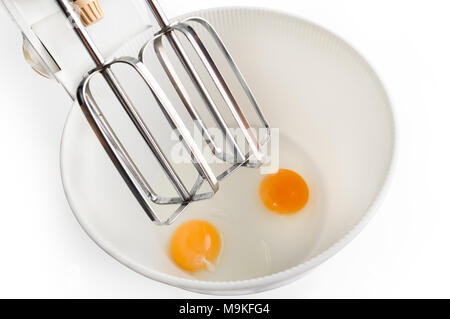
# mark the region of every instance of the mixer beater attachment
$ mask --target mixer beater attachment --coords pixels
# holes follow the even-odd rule
[[[269,126],[250,89],[218,34],[206,20],[199,18],[191,18],[170,24],[156,1],[144,0],[156,19],[161,29],[152,40],[141,49],[139,59],[127,57],[106,61],[90,36],[69,0],[56,0],[97,67],[88,73],[79,86],[77,97],[82,110],[92,128],[114,165],[141,206],[152,221],[159,225],[168,225],[174,222],[191,203],[212,198],[219,189],[219,182],[241,167],[260,167],[264,160],[262,146],[270,140],[270,131]],[[97,75],[101,75],[154,156],[178,195],[174,197],[162,197],[154,191],[133,160],[109,123],[93,96],[91,89],[91,81]],[[170,126],[178,135],[180,141],[192,159],[192,164],[198,174],[196,181],[191,187],[186,186],[133,103],[112,68],[117,65],[127,66],[136,73],[146,86]],[[144,63],[146,51],[152,47],[183,105],[202,134],[202,136],[214,155],[232,166],[220,174],[216,175],[172,103]],[[266,133],[264,138],[258,139],[247,118],[198,33],[193,29],[192,23],[203,27],[212,37],[219,50],[224,56]],[[204,121],[195,106],[183,82],[177,73],[163,44],[163,38],[166,38],[215,122],[233,151],[232,156],[216,145]],[[219,102],[214,100],[184,47],[178,35],[184,36],[203,65],[242,133],[245,140],[245,147],[239,145],[218,106]],[[165,221],[159,217],[153,205],[177,205],[177,209]],[[199,192],[203,185],[209,186],[209,192]]]

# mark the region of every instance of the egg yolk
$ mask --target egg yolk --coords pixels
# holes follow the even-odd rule
[[[259,193],[260,191],[260,197],[265,206],[272,211],[281,214],[291,214],[299,212],[307,204],[309,197],[309,190],[307,184],[301,176],[291,170],[281,169],[278,173],[266,176],[261,183]]]
[[[208,222],[197,220],[192,220],[181,225],[173,234],[170,245],[170,250],[173,261],[181,268],[188,271],[196,271],[205,269],[215,261],[219,254],[221,247],[221,241],[220,236],[215,227]]]

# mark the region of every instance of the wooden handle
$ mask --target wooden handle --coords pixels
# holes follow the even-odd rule
[[[79,11],[81,20],[85,26],[89,26],[101,20],[104,16],[103,12],[100,5],[99,0],[75,0],[74,3],[78,10]]]

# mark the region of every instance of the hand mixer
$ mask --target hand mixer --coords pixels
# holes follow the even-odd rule
[[[26,0],[3,0],[4,4],[21,28],[25,38],[24,48],[36,71],[56,77],[77,100],[92,129],[119,173],[151,221],[159,225],[168,225],[174,222],[191,203],[212,198],[219,191],[219,183],[240,167],[259,168],[265,157],[261,147],[271,139],[269,126],[256,100],[221,38],[210,24],[204,19],[195,17],[172,22],[166,18],[158,3],[152,0],[140,0],[140,14],[151,11],[160,29],[149,42],[142,47],[138,58],[128,56],[109,60],[105,58],[88,31],[89,25],[104,17],[98,0],[78,0],[74,2],[67,0],[32,0],[37,6],[34,10]],[[156,192],[141,172],[104,114],[92,92],[91,83],[98,76],[104,80],[164,172],[165,176],[176,192],[177,196],[164,197]],[[181,178],[169,157],[163,150],[127,92],[113,68],[119,65],[128,68],[137,75],[151,94],[153,101],[158,107],[191,158],[191,164],[198,174],[194,185],[189,185]],[[45,44],[46,35],[39,19],[35,18],[36,10],[53,10],[53,15],[46,19],[55,19],[55,4],[66,19],[95,66],[87,73],[76,87],[65,78],[60,63],[52,54],[51,45]],[[215,174],[186,124],[161,86],[145,63],[146,52],[151,50],[155,53],[178,97],[208,146],[212,154],[231,166],[219,174]],[[211,38],[227,62],[247,101],[266,133],[264,138],[259,139],[239,102],[196,28],[202,28]],[[165,43],[170,47],[195,90],[225,138],[231,154],[217,145],[191,97],[193,93],[189,90],[176,69]],[[219,106],[219,101],[211,93],[198,66],[193,62],[194,58],[199,61],[207,76],[230,113],[234,122],[243,134],[244,144],[239,144]],[[174,205],[174,212],[166,219],[161,218],[154,207],[159,205]],[[207,191],[200,191],[205,185],[209,187]],[[103,1],[112,7],[112,1]],[[186,44],[190,47],[188,52]]]

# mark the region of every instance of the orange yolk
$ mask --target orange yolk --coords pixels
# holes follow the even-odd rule
[[[265,206],[272,211],[281,214],[291,214],[299,212],[307,204],[309,197],[309,190],[307,184],[301,176],[291,170],[281,169],[277,174],[266,176],[261,183],[259,193],[260,191],[260,197]]]
[[[196,271],[205,269],[216,260],[219,254],[221,247],[220,235],[214,226],[205,221],[196,220],[192,220],[180,226],[173,234],[170,245],[170,250],[173,261],[181,268],[188,271]]]

